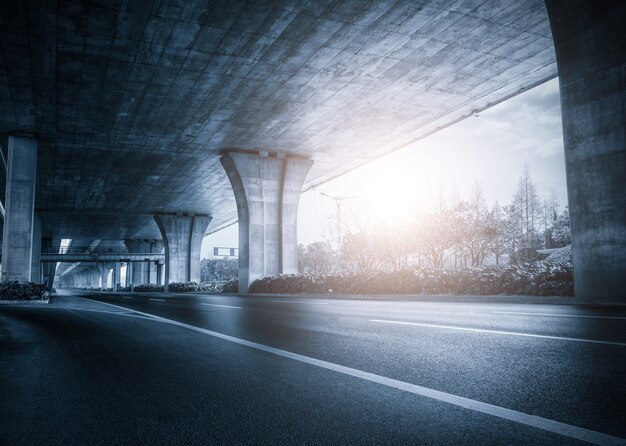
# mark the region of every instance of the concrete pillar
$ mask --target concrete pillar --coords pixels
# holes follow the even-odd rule
[[[575,299],[584,302],[626,302],[626,121],[626,41],[623,34],[623,25],[626,21],[626,9],[620,1],[546,0],[546,4],[554,38],[559,77],[571,230]]]
[[[161,253],[163,248],[163,243],[158,240],[125,240],[124,243],[129,254],[142,254]],[[132,262],[132,269],[131,281],[133,285],[138,285],[146,283],[150,283],[150,261],[143,261],[141,262]]]
[[[200,281],[200,254],[202,241],[206,230],[211,220],[211,216],[189,215],[166,215],[161,214],[153,216],[162,235],[165,252],[165,262],[164,285],[166,289],[168,284],[174,282]]]
[[[163,285],[164,281],[164,265],[160,260],[156,266],[157,269],[156,274],[156,281],[157,285]]]
[[[36,283],[42,283],[41,251],[42,247],[42,218],[40,214],[36,213],[35,212],[33,222],[33,240],[31,262],[31,276],[30,281]]]
[[[119,289],[121,285],[120,281],[121,277],[120,268],[121,270],[121,263],[119,262],[114,262],[113,267],[113,283],[112,285],[113,291],[117,292]]]
[[[100,280],[102,289],[106,289],[107,288],[108,276],[109,269],[107,264],[101,263],[98,264],[98,268],[100,275]]]
[[[46,262],[41,264],[42,276],[42,283],[48,287],[52,288],[54,283],[54,278],[56,270],[56,262]],[[53,239],[42,239],[41,246],[41,250],[47,253],[54,252],[53,243]]]
[[[2,269],[1,280],[16,281],[27,281],[31,280],[32,261],[34,212],[37,157],[37,141],[32,137],[11,135],[8,139],[8,159],[5,200],[5,216],[3,234],[2,261]]]
[[[42,283],[47,286],[51,288],[54,286],[54,281],[56,269],[56,262],[47,262],[42,264],[43,278]]]
[[[230,180],[237,204],[239,225],[239,292],[246,292],[253,281],[259,278],[284,273],[296,273],[298,269],[297,248],[297,212],[302,185],[314,161],[296,157],[272,156],[262,152],[258,154],[231,152],[222,156],[220,160]]]

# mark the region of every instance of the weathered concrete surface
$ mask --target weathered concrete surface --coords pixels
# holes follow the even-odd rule
[[[124,243],[129,253],[142,253],[146,254],[161,253],[163,249],[163,243],[159,240],[125,240]],[[151,265],[150,261],[129,262],[130,282],[133,286],[137,285],[150,283],[151,281],[150,277]]]
[[[192,215],[155,215],[154,218],[161,232],[165,251],[165,260],[164,285],[174,282],[200,281],[200,263],[201,243],[211,220],[210,216]]]
[[[31,281],[33,241],[34,219],[35,190],[37,160],[37,140],[28,136],[8,136],[8,158],[4,224],[3,231],[2,260],[2,269],[1,280]]]
[[[617,1],[594,2],[575,0],[564,2],[548,0],[547,4],[555,40],[559,72],[570,218],[571,222],[575,297],[579,301],[626,302],[626,114],[624,108],[626,101],[626,40],[623,32],[626,21],[626,9],[623,2]]]
[[[157,213],[183,212],[213,216],[211,231],[236,218],[236,204],[218,159],[223,148],[272,150],[298,154],[315,160],[305,188],[430,133],[478,110],[556,75],[555,55],[543,0],[334,1],[268,2],[194,0],[165,2],[126,1],[122,2],[55,1],[35,3],[18,0],[0,1],[0,135],[20,130],[38,134],[40,148],[38,209],[46,213],[44,237],[111,239],[152,239],[160,236],[151,216]]]
[[[35,213],[33,219],[32,253],[31,258],[31,276],[30,281],[37,283],[41,283],[42,279],[41,251],[42,245],[42,218],[39,213]]]
[[[231,182],[237,204],[239,227],[239,292],[247,292],[250,283],[261,277],[281,274],[298,273],[297,247],[297,211],[301,190],[307,174],[313,163],[311,160],[264,153],[256,154],[231,152],[222,156],[220,160]]]

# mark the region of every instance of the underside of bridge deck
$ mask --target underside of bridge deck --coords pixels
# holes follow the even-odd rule
[[[47,2],[7,0],[0,7],[0,132],[5,159],[9,158],[7,185],[2,201],[7,208],[4,230],[3,277],[25,279],[32,275],[33,239],[23,238],[11,219],[41,220],[42,239],[129,240],[162,240],[166,248],[165,276],[190,280],[197,256],[180,255],[175,266],[167,235],[178,230],[173,222],[169,232],[158,221],[210,218],[204,233],[213,232],[252,211],[250,202],[233,192],[233,176],[219,162],[234,153],[246,153],[265,166],[266,158],[311,160],[311,165],[297,181],[306,189],[425,136],[556,76],[557,54],[565,91],[564,105],[570,193],[590,187],[580,171],[603,157],[603,148],[592,148],[580,165],[568,119],[579,121],[575,97],[597,107],[596,97],[575,96],[581,87],[610,70],[610,82],[595,81],[597,88],[610,88],[600,105],[616,119],[610,143],[618,164],[624,162],[623,112],[624,46],[604,44],[619,38],[614,29],[625,8],[618,2],[603,2],[601,7],[580,1],[572,9],[559,2],[547,3],[558,46],[556,55],[544,0],[320,1],[173,1],[169,2],[60,0]],[[600,241],[598,252],[612,252],[612,278],[625,268],[617,252],[625,241],[623,227]],[[593,244],[580,233],[600,228],[574,222],[574,248],[579,254]],[[584,202],[604,203],[604,198],[583,199],[576,192],[573,219],[581,222],[591,211]],[[253,259],[274,251],[262,242],[242,246],[242,259]],[[291,259],[295,237],[278,237],[276,259]],[[609,220],[623,217],[623,199],[610,194]],[[584,139],[596,141],[604,121],[589,119]],[[592,257],[574,254],[577,277],[583,277]],[[594,68],[580,77],[581,63],[571,63],[573,47]],[[623,186],[604,165],[602,175],[611,190]],[[31,176],[19,182],[16,158]],[[30,183],[35,202],[24,212],[17,210],[27,204]],[[250,280],[250,265],[242,263],[242,272]],[[34,147],[34,160],[23,147]],[[576,292],[586,296],[585,286]]]

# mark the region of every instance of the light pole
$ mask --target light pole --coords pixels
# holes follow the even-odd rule
[[[319,193],[324,196],[331,199],[336,202],[337,215],[336,219],[337,227],[337,249],[340,249],[341,245],[342,238],[341,219],[341,206],[344,201],[356,198],[355,196],[347,197],[340,197],[332,196],[320,191]]]

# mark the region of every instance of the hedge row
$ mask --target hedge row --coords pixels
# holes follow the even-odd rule
[[[31,282],[5,281],[7,282],[0,282],[0,300],[37,300],[45,298],[44,293],[50,292],[52,290],[44,285]]]
[[[338,275],[284,275],[265,278],[255,281],[250,287],[250,293],[313,293],[364,294],[452,294],[485,295],[505,294],[514,295],[548,295],[573,296],[573,284],[571,262],[545,261],[495,267],[485,267],[454,270],[423,268],[393,272],[375,272]]]

